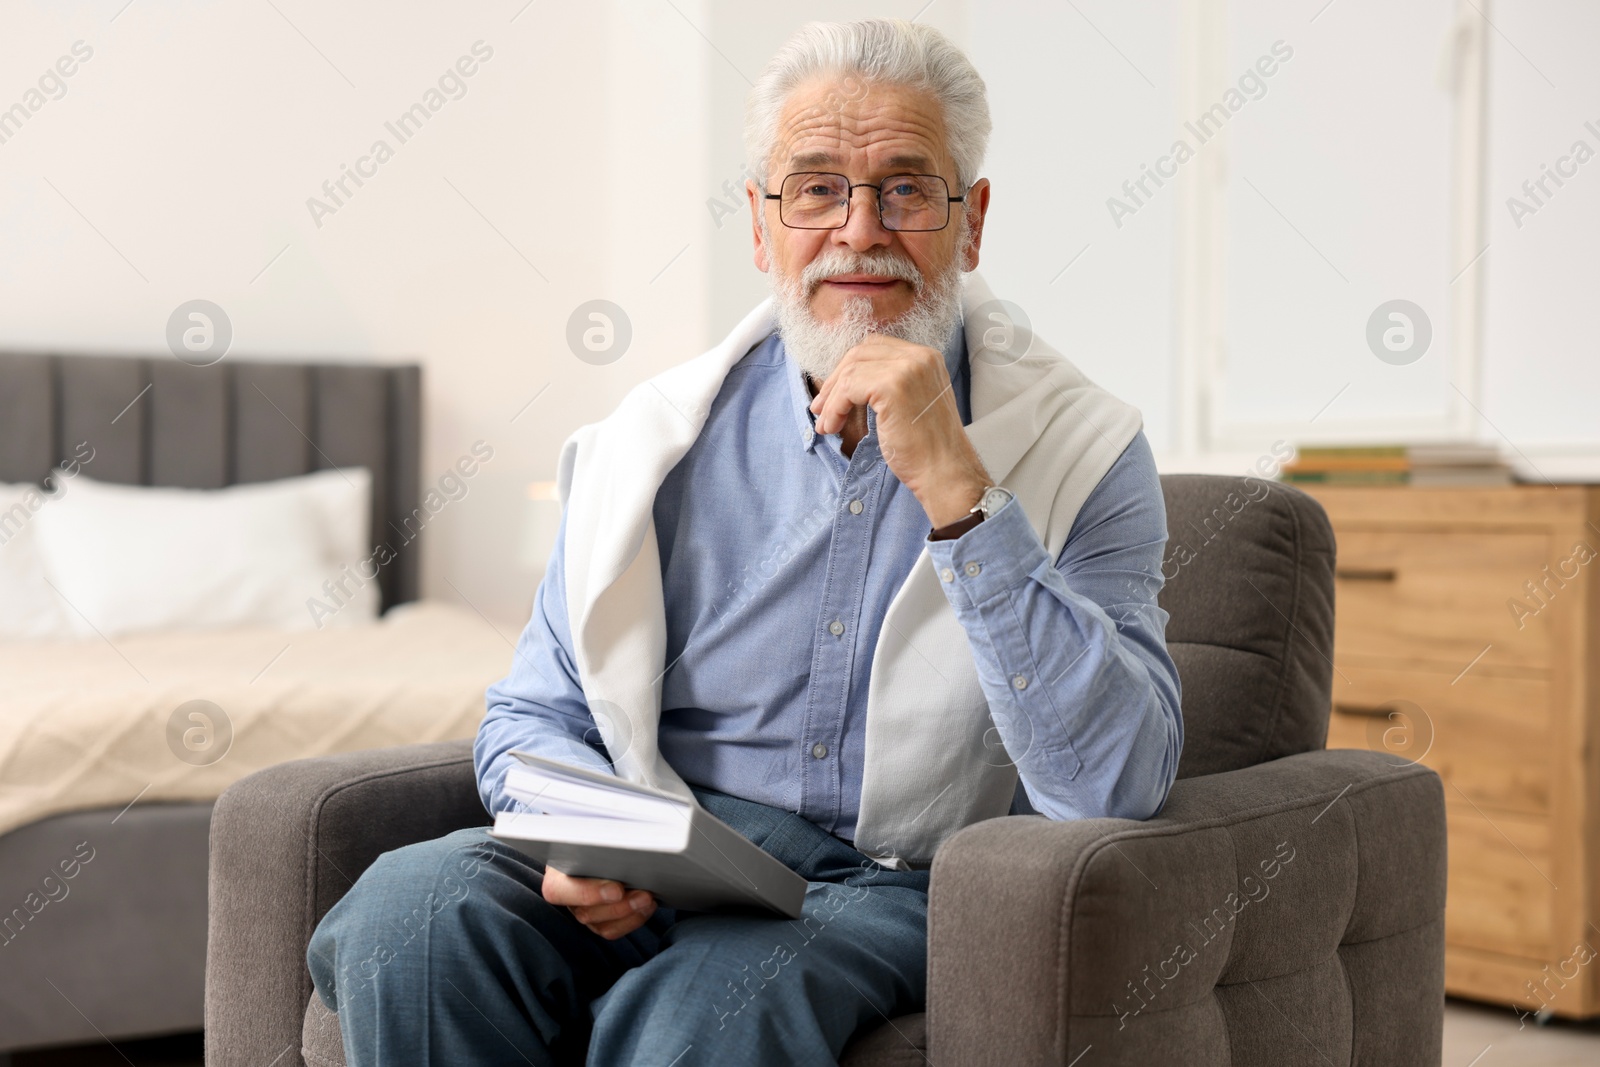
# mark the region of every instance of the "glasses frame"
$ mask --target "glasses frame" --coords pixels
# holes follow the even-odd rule
[[[880,224],[887,232],[938,232],[948,227],[953,213],[948,205],[955,203],[965,203],[966,192],[955,196],[949,195],[949,183],[940,175],[905,173],[899,173],[887,176],[878,183],[851,183],[848,176],[835,172],[813,171],[787,173],[780,185],[780,194],[774,194],[763,191],[764,200],[778,200],[780,221],[787,228],[815,231],[823,231],[841,229],[848,225],[854,199],[854,189],[864,187],[873,189]],[[930,178],[940,180],[946,191],[946,218],[941,226],[929,229],[903,229],[889,226],[884,219],[882,205],[882,191],[885,184],[895,179],[906,178]],[[796,226],[784,218],[781,190],[788,180],[798,175],[815,175],[841,178],[846,183],[845,213],[844,221],[835,226]]]

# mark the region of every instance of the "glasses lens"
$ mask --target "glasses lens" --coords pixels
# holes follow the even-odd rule
[[[795,173],[787,176],[781,192],[780,217],[787,226],[798,228],[834,228],[843,225],[847,217],[849,196],[848,181],[841,175],[825,173]]]
[[[948,221],[949,202],[947,185],[941,177],[929,175],[898,175],[885,179],[880,186],[883,225],[888,229],[899,231],[921,231],[942,229]]]

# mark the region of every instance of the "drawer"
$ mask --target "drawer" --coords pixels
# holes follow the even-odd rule
[[[1582,955],[1574,953],[1573,947],[1557,951],[1555,959],[1535,960],[1482,952],[1456,945],[1446,945],[1445,987],[1448,994],[1500,1005],[1511,1004],[1528,1010],[1547,1005],[1558,1017],[1579,1018],[1592,1014],[1592,984],[1585,982],[1587,967],[1580,970],[1578,980],[1568,980],[1564,986],[1558,978],[1562,973],[1571,975]]]
[[[1344,656],[1429,664],[1458,673],[1489,646],[1480,664],[1545,669],[1551,664],[1553,610],[1549,606],[1519,617],[1509,603],[1521,598],[1531,609],[1541,607],[1524,593],[1525,582],[1543,580],[1545,565],[1555,563],[1547,537],[1542,533],[1346,528],[1338,531],[1335,648]],[[1576,609],[1581,592],[1570,582],[1546,599],[1551,606],[1564,594]]]
[[[1554,889],[1545,876],[1553,876],[1548,821],[1499,811],[1482,814],[1456,797],[1447,806],[1448,838],[1448,877],[1445,938],[1449,945],[1533,959],[1548,959],[1553,948]]]
[[[1334,679],[1328,746],[1390,752],[1400,758],[1424,763],[1445,779],[1447,798],[1460,803],[1463,795],[1483,807],[1532,815],[1549,814],[1551,807],[1551,782],[1554,772],[1549,684],[1544,679],[1488,675],[1477,668],[1452,683],[1453,676],[1442,672],[1381,668],[1345,661]]]

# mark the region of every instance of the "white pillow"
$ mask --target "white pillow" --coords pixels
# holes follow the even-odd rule
[[[79,634],[265,625],[293,630],[360,624],[376,618],[379,599],[376,564],[368,547],[371,474],[364,468],[346,468],[268,482],[204,490],[110,484],[79,475],[65,483],[66,491],[36,514],[37,548],[46,576],[71,606],[70,619]]]
[[[32,484],[0,483],[0,638],[13,639],[65,638],[77,635],[68,617],[69,611],[48,584],[37,550],[34,520],[40,511],[49,507],[56,496]],[[58,484],[61,476],[57,473],[51,481]]]

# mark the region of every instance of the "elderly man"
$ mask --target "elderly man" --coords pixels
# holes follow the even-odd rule
[[[983,80],[936,30],[898,21],[805,27],[779,51],[751,93],[747,124],[755,264],[771,276],[773,295],[716,348],[635,388],[612,417],[574,433],[561,454],[562,531],[508,677],[492,687],[475,754],[482,795],[490,812],[519,808],[501,787],[515,747],[687,794],[808,880],[803,919],[670,911],[643,889],[546,870],[476,829],[384,855],[320,924],[307,955],[320,995],[339,1014],[349,1063],[473,1063],[724,1064],[834,1063],[852,1034],[924,1004],[928,867],[940,842],[968,823],[1017,811],[1057,819],[1152,816],[1174,780],[1182,741],[1177,682],[1156,600],[1165,532],[1162,495],[1138,415],[1017,328],[974,275],[992,188],[977,177],[990,127]]]

